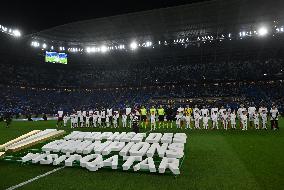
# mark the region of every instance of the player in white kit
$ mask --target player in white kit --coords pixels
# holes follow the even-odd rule
[[[125,112],[123,112],[122,115],[122,127],[125,128],[126,128],[127,122],[127,116]]]
[[[180,129],[181,127],[181,117],[180,112],[177,112],[176,116],[175,117],[176,121],[176,125],[177,129]]]
[[[237,116],[239,119],[241,121],[242,115],[244,112],[245,110],[246,112],[246,109],[242,103],[238,109],[237,114]],[[243,122],[240,122],[240,128],[242,129],[243,128],[242,123]]]
[[[85,124],[85,126],[88,127],[90,127],[90,118],[89,114],[86,114],[85,121],[86,119]]]
[[[256,107],[254,106],[250,106],[248,109],[249,121],[251,129],[253,127],[254,119],[254,115],[256,111]]]
[[[247,130],[247,126],[248,122],[247,124],[248,119],[247,116],[247,112],[245,111],[243,111],[241,115],[241,116],[240,120],[241,118],[242,130]]]
[[[114,111],[113,120],[113,127],[116,128],[118,127],[118,117],[119,117],[117,113],[115,112]]]
[[[228,128],[228,119],[229,115],[227,114],[230,114],[226,111],[224,111],[222,117],[222,121],[223,127],[226,131]]]
[[[75,128],[79,127],[79,122],[78,124],[79,120],[78,122],[79,118],[78,116],[75,112],[74,122],[74,126]]]
[[[98,115],[97,121],[98,127],[103,127],[102,124],[102,118],[100,112]]]
[[[70,115],[71,124],[71,128],[75,128],[75,119],[76,115],[74,113]]]
[[[152,111],[150,117],[150,122],[151,130],[155,130],[156,128],[156,117],[155,112]]]
[[[278,124],[279,111],[278,110],[274,104],[270,110],[271,118],[270,116],[271,124],[271,128],[272,130],[276,130],[279,129]]]
[[[209,111],[204,105],[203,108],[200,110],[202,118],[203,125],[203,129],[208,129],[209,115]]]
[[[253,115],[254,125],[256,130],[260,129],[259,128],[259,114],[257,110],[255,110],[255,113]]]
[[[261,119],[262,125],[262,129],[267,130],[267,125],[266,127],[267,123],[267,110],[263,109],[262,108]]]
[[[234,111],[230,113],[230,124],[232,129],[236,129],[236,118],[235,109]]]
[[[98,117],[98,113],[96,110],[93,114],[93,127],[97,127]]]
[[[108,115],[106,115],[106,128],[109,128],[110,126],[110,116]]]
[[[63,113],[64,115],[63,111],[58,111],[58,118],[56,126],[57,127],[61,126],[62,128],[63,117]]]
[[[68,120],[69,118],[67,114],[66,113],[63,117],[63,126],[66,127],[67,125]]]
[[[200,129],[200,121],[201,117],[199,111],[200,110],[196,110],[194,116],[195,114],[194,119],[195,125],[195,129]]]
[[[214,112],[211,112],[212,125],[212,129],[216,129],[214,128],[219,129],[218,124],[218,116],[219,118],[218,113],[218,109],[216,110],[216,109],[212,111]]]

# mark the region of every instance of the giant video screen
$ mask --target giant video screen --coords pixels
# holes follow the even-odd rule
[[[50,52],[46,51],[45,60],[45,62],[50,63],[54,63],[67,64],[67,55],[66,53]]]

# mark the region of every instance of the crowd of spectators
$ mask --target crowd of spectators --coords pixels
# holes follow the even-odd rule
[[[202,58],[202,62],[198,57],[177,59],[174,63],[172,59],[165,61],[137,62],[121,64],[72,64],[65,65],[46,63],[33,63],[16,57],[12,63],[10,59],[0,59],[0,113],[10,112],[14,115],[41,114],[54,114],[60,109],[70,112],[74,109],[90,109],[100,107],[111,107],[122,108],[126,106],[158,104],[172,104],[176,106],[183,104],[205,104],[209,106],[213,104],[224,105],[236,108],[239,104],[249,104],[254,103],[257,107],[261,104],[270,107],[272,103],[276,104],[281,112],[283,112],[284,94],[283,82],[284,76],[284,63],[281,56],[270,56],[273,52],[266,56],[258,58],[257,54],[251,57],[233,56],[229,59],[225,58]]]
[[[284,63],[282,59],[266,59],[264,60],[239,60],[229,61],[223,60],[219,62],[211,62],[197,63],[193,62],[176,64],[164,64],[160,65],[154,64],[140,64],[134,63],[131,65],[127,64],[123,65],[87,65],[83,66],[73,65],[68,66],[64,65],[44,64],[32,64],[24,62],[20,64],[13,64],[1,62],[0,67],[1,83],[7,85],[46,87],[76,87],[93,88],[105,86],[141,86],[157,84],[182,83],[196,83],[202,81],[221,81],[264,80],[269,79],[273,80],[278,79],[283,79],[284,75]]]
[[[262,82],[250,82],[216,83],[181,85],[148,86],[140,87],[105,88],[89,89],[58,89],[0,86],[0,113],[10,112],[14,115],[41,114],[55,114],[59,110],[63,110],[70,113],[74,110],[85,110],[104,107],[106,108],[110,107],[118,109],[121,109],[127,106],[145,105],[148,106],[160,104],[172,104],[175,106],[186,105],[188,104],[192,106],[196,104],[212,106],[227,106],[235,109],[241,104],[249,105],[253,103],[257,106],[263,105],[269,107],[274,103],[282,113],[284,110],[284,81],[264,81]]]

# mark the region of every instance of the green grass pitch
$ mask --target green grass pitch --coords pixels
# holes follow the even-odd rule
[[[170,189],[174,190],[197,189],[203,190],[208,189],[231,189],[229,190],[237,189],[246,190],[263,189],[277,190],[283,189],[284,185],[284,128],[284,117],[279,120],[280,127],[280,131],[262,130],[258,131],[251,129],[247,131],[202,130],[181,130],[187,133],[189,138],[188,139],[185,152],[185,158],[181,170],[181,175],[177,176],[169,175],[154,174],[142,172],[139,173],[102,169],[96,172],[91,172],[85,169],[79,168],[66,168],[28,184],[18,189],[38,189],[42,190],[49,189],[75,189],[122,190],[143,189],[166,190]],[[0,189],[5,189],[57,168],[53,166],[44,166],[36,164],[32,165],[28,165],[0,160]],[[13,122],[10,128],[5,128],[4,123],[0,123],[0,145],[10,140],[34,129],[38,129],[55,128],[55,121],[39,121],[37,122]],[[181,131],[174,128],[172,129],[158,129],[157,132],[177,132]],[[76,129],[83,131],[112,131],[112,129],[97,129]],[[71,132],[71,128],[66,128],[66,132]],[[127,131],[120,128],[119,131]]]

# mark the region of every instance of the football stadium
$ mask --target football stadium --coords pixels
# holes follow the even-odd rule
[[[106,190],[161,189],[165,190],[180,189],[204,189],[279,190],[284,188],[284,117],[284,0],[221,0],[169,1],[165,0],[139,3],[134,1],[117,5],[106,2],[102,5],[93,6],[80,2],[69,9],[66,3],[62,5],[50,2],[32,4],[11,2],[0,14],[0,189],[6,190],[23,189],[91,189]]]

